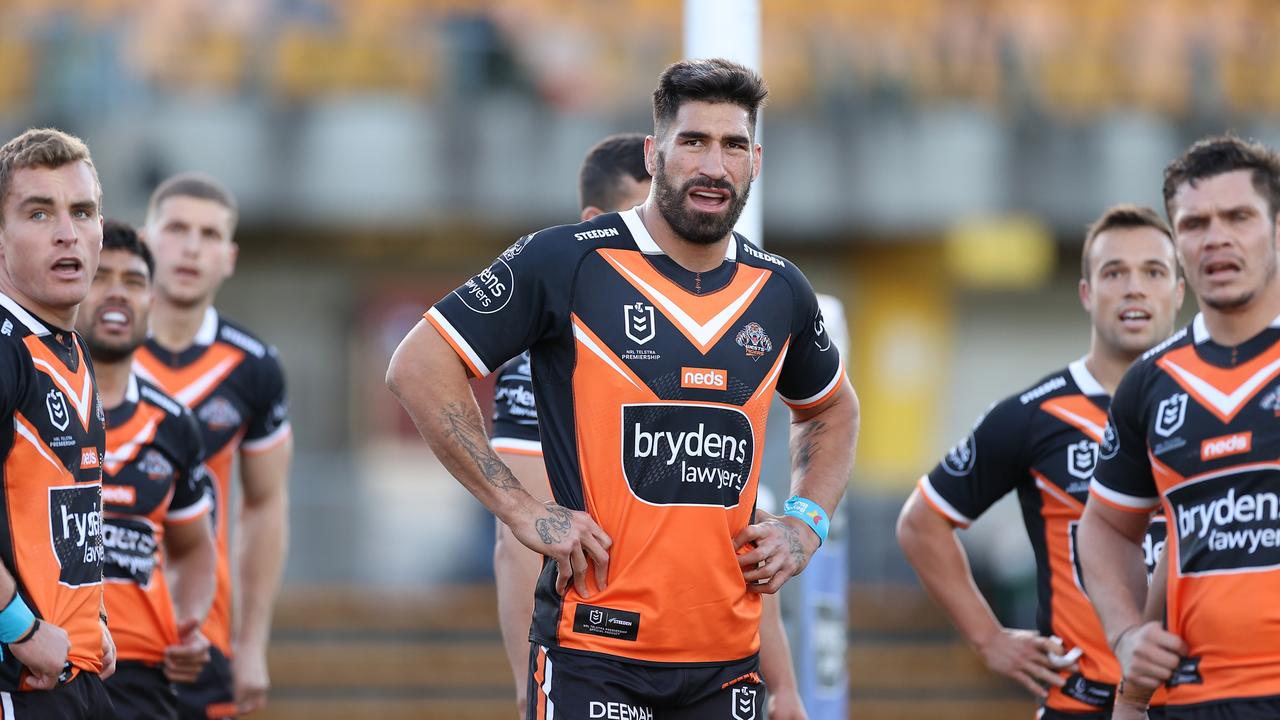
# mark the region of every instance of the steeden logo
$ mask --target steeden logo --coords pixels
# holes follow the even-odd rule
[[[1252,448],[1252,431],[1217,437],[1204,440],[1201,446],[1201,461],[1207,461],[1233,455],[1250,452]]]
[[[682,388],[699,389],[722,390],[727,389],[727,372],[721,369],[709,368],[681,367]]]

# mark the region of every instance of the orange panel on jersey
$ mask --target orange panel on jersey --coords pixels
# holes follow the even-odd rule
[[[1224,368],[1205,362],[1197,353],[1194,345],[1188,345],[1169,351],[1157,360],[1156,364],[1205,408],[1225,423],[1230,422],[1241,409],[1274,378],[1280,375],[1280,343],[1276,343],[1258,356],[1233,368]]]
[[[723,288],[703,295],[695,295],[667,278],[650,264],[641,252],[613,249],[599,249],[598,253],[618,271],[619,275],[648,299],[704,354],[717,342],[751,304],[772,274],[770,270],[739,264],[730,283]]]
[[[1108,419],[1106,410],[1099,407],[1085,395],[1070,395],[1053,398],[1041,404],[1041,409],[1084,433],[1096,442],[1102,442],[1103,436]]]
[[[245,358],[245,352],[225,342],[212,344],[194,363],[179,368],[160,362],[145,345],[135,353],[135,365],[139,366],[143,375],[149,378],[184,405],[193,407],[197,405],[224,380]]]

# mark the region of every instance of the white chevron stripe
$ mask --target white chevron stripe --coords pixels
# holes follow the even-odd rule
[[[580,328],[577,323],[574,323],[574,335],[579,341],[630,383],[638,389],[643,389],[621,368],[583,331]]]
[[[202,374],[190,384],[172,395],[181,403],[189,407],[193,402],[201,397],[220,380],[240,360],[235,356],[226,358]]]
[[[117,474],[122,466],[135,456],[139,447],[153,437],[157,422],[153,417],[129,440],[114,448],[108,448],[106,455],[105,469],[112,475]]]
[[[704,325],[697,322],[677,304],[624,266],[619,264],[614,266],[621,270],[641,288],[658,302],[671,318],[687,330],[701,346],[707,345],[711,339],[717,336],[747,302],[760,284],[769,277],[769,273],[763,273],[731,303],[722,310]]]
[[[14,421],[16,431],[23,437],[36,449],[38,453],[59,470],[65,472],[66,468],[56,459],[50,456],[44,449],[41,442],[31,430],[15,416]]]
[[[1055,405],[1052,409],[1047,411],[1053,414],[1060,414],[1068,418],[1081,429],[1088,433],[1095,442],[1102,442],[1105,432],[1105,427],[1099,425],[1084,417],[1072,412],[1064,407]]]
[[[49,376],[60,386],[75,407],[84,425],[89,423],[92,411],[91,401],[93,397],[91,376],[87,371],[84,375],[83,385],[80,392],[76,393],[71,384],[53,365],[40,358],[32,357],[33,364],[44,369]]]
[[[1163,364],[1186,383],[1223,415],[1232,415],[1238,408],[1259,386],[1267,381],[1280,367],[1280,358],[1260,369],[1229,395],[1224,393],[1200,378],[1166,358]]]

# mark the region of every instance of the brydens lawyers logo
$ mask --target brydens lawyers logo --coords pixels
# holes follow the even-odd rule
[[[1201,461],[1207,461],[1233,455],[1250,452],[1252,448],[1252,431],[1239,433],[1207,439],[1202,442],[1201,451]]]
[[[656,333],[654,307],[640,302],[624,306],[624,326],[626,336],[639,345],[643,345],[653,339]]]
[[[727,386],[727,372],[721,369],[709,368],[701,368],[681,367],[681,384],[682,388],[698,389],[725,390]]]
[[[54,427],[61,431],[65,431],[68,427],[70,418],[66,400],[61,391],[52,388],[46,396],[46,405],[50,421]]]
[[[772,341],[762,327],[758,323],[749,322],[738,332],[735,339],[736,343],[744,348],[747,356],[755,359],[773,350]]]

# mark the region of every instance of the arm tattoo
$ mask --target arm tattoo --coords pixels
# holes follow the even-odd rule
[[[548,516],[536,519],[535,526],[541,540],[546,544],[551,545],[562,540],[571,528],[571,518],[570,513],[567,509],[557,505],[547,505]]]
[[[474,408],[460,403],[450,403],[441,410],[441,415],[447,436],[466,452],[489,484],[499,489],[510,490],[522,487],[519,481],[491,448],[483,429],[483,424]]]
[[[793,575],[798,575],[803,570],[807,563],[807,559],[805,553],[804,548],[799,535],[799,530],[784,523],[782,523],[785,533],[787,545],[787,550],[796,568]]]
[[[791,448],[793,472],[797,474],[802,475],[807,472],[812,461],[815,447],[825,432],[826,426],[823,421],[814,419],[804,423],[796,437],[792,441]]]

